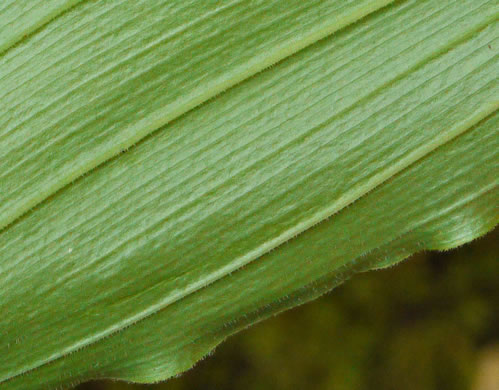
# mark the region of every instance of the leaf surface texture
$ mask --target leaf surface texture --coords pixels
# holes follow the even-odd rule
[[[497,1],[408,0],[395,2],[365,1],[278,1],[200,2],[126,2],[83,2],[68,10],[0,57],[0,101],[8,103],[0,108],[0,223],[5,227],[0,233],[0,317],[0,384],[7,389],[57,386],[105,376],[143,382],[162,380],[187,369],[231,333],[272,314],[320,295],[359,271],[388,266],[421,249],[447,249],[464,243],[492,229],[498,220],[498,64],[499,30]],[[135,144],[125,153],[115,154]]]

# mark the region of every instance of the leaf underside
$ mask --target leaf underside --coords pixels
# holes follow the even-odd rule
[[[321,295],[357,272],[389,266],[422,249],[449,249],[478,237],[494,227],[498,222],[499,85],[498,81],[499,13],[496,1],[475,0],[335,1],[203,1],[121,1],[51,1],[48,8],[16,9],[12,0],[0,8],[0,228],[0,388],[10,389],[66,386],[93,378],[116,378],[139,382],[159,381],[188,369],[226,337],[252,323]],[[30,22],[11,30],[3,28],[24,15]]]

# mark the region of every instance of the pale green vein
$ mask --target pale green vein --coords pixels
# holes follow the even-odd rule
[[[495,225],[480,226],[478,230],[473,230],[470,235],[467,229],[458,239],[423,246],[417,243],[418,248],[403,248],[401,242],[408,241],[403,239],[428,225],[453,214],[452,212],[469,204],[496,190],[498,186],[496,182],[491,184],[468,196],[430,215],[403,231],[396,237],[385,241],[374,248],[369,249],[352,259],[338,266],[326,278],[326,286],[319,288],[319,281],[303,286],[297,291],[285,295],[281,299],[290,300],[288,308],[292,307],[318,297],[344,281],[342,274],[350,275],[357,268],[363,269],[365,268],[374,269],[379,267],[379,259],[375,254],[379,252],[397,253],[389,258],[390,266],[401,261],[418,251],[425,250],[448,250],[464,244],[490,231]],[[243,317],[236,319],[229,326],[224,325],[223,329],[225,333],[231,334],[239,329],[242,323],[249,322],[248,318],[257,317],[259,322],[267,317],[258,315],[260,310],[254,313],[245,313]],[[200,336],[197,338],[175,346],[175,350],[179,351],[202,341],[204,336]],[[164,379],[164,375],[148,378],[146,382],[153,382]],[[291,300],[289,296],[301,293],[305,294],[298,300],[295,296]],[[395,247],[400,248],[398,253],[394,251]],[[274,315],[282,310],[270,312]],[[239,269],[235,272],[242,272],[244,269]],[[123,379],[123,377],[117,377],[113,379]],[[139,382],[145,381],[143,376]],[[414,245],[412,240],[408,242]]]
[[[347,213],[354,208],[367,211],[365,199],[377,202],[370,194],[394,193],[395,207],[411,220],[375,239],[376,232],[366,247],[382,249],[383,243],[409,229],[474,197],[491,198],[497,188],[497,179],[488,174],[485,167],[495,156],[490,150],[473,166],[467,142],[478,144],[473,135],[494,144],[497,133],[467,132],[484,119],[498,112],[495,48],[499,39],[493,2],[469,3],[470,7],[451,1],[433,7],[431,1],[405,1],[368,18],[366,22],[298,53],[165,127],[120,157],[102,165],[46,201],[0,233],[0,278],[4,287],[2,311],[8,313],[0,321],[1,376],[9,388],[22,381],[21,374],[36,370],[41,375],[64,365],[88,376],[88,367],[71,363],[90,353],[145,329],[144,324],[165,320],[164,312],[171,314],[172,333],[165,342],[169,350],[205,333],[191,328],[189,336],[181,337],[176,310],[189,317],[189,304],[217,294],[233,280],[246,280],[249,271],[266,277],[261,286],[279,275],[263,275],[273,253],[285,255],[293,243],[318,232],[332,214],[345,224],[344,240],[355,213]],[[404,200],[417,200],[418,192],[405,196],[404,189],[392,185],[406,168],[427,166],[419,174],[427,178],[429,154],[437,157],[443,194],[420,202],[424,212],[417,216],[418,203],[403,210]],[[294,278],[294,289],[350,259],[360,251],[343,249],[344,255],[302,271],[310,274]],[[192,352],[180,351],[168,360],[156,363],[169,365],[168,374],[194,362]],[[120,365],[111,363],[120,378],[154,372]],[[461,235],[450,231],[440,232],[436,243],[455,243],[467,236],[464,230]],[[411,5],[406,15],[385,26],[383,15],[396,15],[400,6]],[[434,152],[467,134],[465,143],[455,149],[446,147],[442,155]],[[446,178],[445,152],[457,168]],[[31,297],[25,286],[31,285],[39,306],[34,310],[29,304]],[[260,295],[267,303],[277,298],[278,290]],[[495,219],[472,214],[482,227]],[[474,171],[478,190],[464,179]],[[468,165],[461,170],[456,152],[462,153]],[[20,320],[29,325],[22,330],[11,326]],[[60,338],[53,339],[53,329],[62,329]],[[363,220],[365,230],[370,225],[369,212]],[[391,203],[382,207],[389,216]],[[209,320],[217,324],[220,318],[214,315]],[[239,314],[248,309],[242,301]],[[304,267],[296,258],[293,267]],[[384,216],[373,207],[377,219]],[[88,282],[89,292],[80,289]],[[99,373],[109,374],[104,366]],[[431,182],[425,193],[431,193]]]
[[[268,67],[347,26],[394,1],[392,0],[373,0],[349,13],[338,18],[330,18],[308,33],[288,41],[282,46],[264,53],[259,53],[228,77],[223,77],[213,82],[203,90],[193,95],[188,92],[179,99],[155,111],[128,127],[122,130],[125,135],[120,140],[100,146],[101,154],[93,154],[85,160],[76,161],[71,168],[61,171],[57,176],[57,180],[53,180],[35,191],[23,191],[23,196],[17,195],[14,202],[5,202],[4,207],[0,206],[0,229],[10,224],[21,215],[75,179],[128,148],[152,132],[179,116]]]
[[[99,257],[93,261],[88,262],[87,266],[91,265],[95,262],[100,261],[114,252],[118,249],[122,248],[134,238],[142,234],[148,234],[153,230],[154,226],[149,226],[147,230],[140,231],[133,237],[124,242],[119,242],[119,236],[112,236],[108,237],[108,240],[113,241],[117,241],[120,245],[108,249],[108,252],[103,254],[101,253]],[[189,203],[185,204],[179,203],[182,199],[180,194],[177,198],[173,198],[169,201],[176,206],[172,213],[164,215],[164,219],[173,217],[173,212],[176,213],[189,206]],[[115,218],[106,220],[99,222],[105,224],[111,229],[123,222],[131,216],[128,214],[124,214]],[[338,114],[326,120],[316,128],[301,137],[310,137],[315,132],[323,128],[325,124],[332,123],[335,118],[340,114]],[[299,137],[298,139],[293,139],[286,144],[282,145],[279,149],[271,151],[268,156],[277,155],[282,152],[285,152],[286,148],[292,143],[295,143],[300,141]],[[288,190],[292,191],[294,187],[298,187],[304,183],[305,179],[315,173],[320,171],[323,166],[310,172],[298,182],[293,184]],[[387,108],[391,101],[387,101],[384,106],[380,107],[378,111],[374,112],[357,125],[367,125],[368,121],[376,114]],[[152,203],[156,199],[162,196],[163,192],[173,191],[174,187],[167,187],[162,188],[161,195],[159,192],[156,198],[151,199],[148,203]],[[273,175],[266,179],[267,182],[280,172],[288,168],[288,166],[281,166],[274,171]],[[376,136],[376,133],[372,133],[368,138],[363,140],[356,148],[358,148],[368,143],[369,140]],[[244,167],[245,171],[258,164],[262,163],[263,159],[253,161],[249,166]],[[412,108],[410,112],[414,111],[421,105],[430,101],[434,96],[433,94],[417,106]],[[67,274],[64,279],[57,280],[55,284],[63,283],[71,278],[73,274]],[[301,156],[301,159],[294,161],[294,163],[305,160],[311,157],[313,152],[310,152],[310,154]],[[401,117],[409,113],[401,112],[399,117],[392,121],[393,122],[386,123],[386,126],[390,125]],[[84,241],[79,244],[82,246],[95,244],[95,242],[88,241]],[[343,134],[339,134],[328,143],[328,145],[334,143]],[[230,205],[226,204],[221,204],[218,209],[212,212],[212,214]],[[190,177],[186,177],[175,186],[182,186]],[[199,197],[203,196],[214,189],[213,187],[207,189],[204,193],[200,194]],[[248,188],[247,191],[239,195],[240,198],[252,191],[252,188]],[[202,222],[209,219],[210,215],[206,215],[198,222]],[[182,230],[176,231],[176,235],[181,236],[186,231]],[[456,64],[451,64],[446,68],[440,69],[441,73]],[[217,184],[217,188],[221,188],[227,183],[222,182]],[[407,93],[403,95],[399,99],[410,94],[412,92],[407,90]],[[373,91],[372,95],[375,95],[380,89]],[[151,183],[158,178],[155,177],[148,182]],[[81,272],[82,268],[74,271],[74,273]],[[461,80],[457,80],[453,85],[455,85],[461,82]],[[120,200],[119,198],[113,205],[119,204]],[[210,180],[210,177],[205,177],[205,182]],[[56,257],[52,260],[55,262],[60,259]],[[399,76],[401,77],[410,73],[408,72]],[[430,81],[438,76],[434,76],[434,77],[426,81]],[[474,53],[468,54],[471,58],[474,54]],[[463,72],[462,76],[465,77],[467,74]],[[112,208],[113,204],[110,204],[108,208]],[[332,164],[335,160],[333,158],[330,164]],[[158,190],[162,185],[158,184]],[[244,219],[244,214],[240,216]],[[416,84],[414,88],[419,87]],[[336,158],[342,157],[341,155]],[[386,85],[382,86],[386,88]],[[143,209],[146,206],[142,206]],[[53,254],[49,254],[50,257]],[[28,256],[32,254],[27,254]]]
[[[480,195],[486,194],[494,189],[495,185],[488,185],[477,192],[480,194],[473,193],[455,202],[451,205],[445,206],[439,211],[435,213],[431,213],[431,217],[424,217],[417,222],[416,225],[411,225],[414,229],[414,226],[419,227],[432,221],[435,217],[442,218],[445,214],[450,212],[457,207],[461,207],[474,200]],[[139,375],[130,372],[128,368],[115,377],[122,379],[125,379],[144,382],[145,381],[154,381],[163,379],[167,376],[172,376],[171,367],[165,367],[160,370],[155,371],[160,373],[148,377],[143,370],[139,370]],[[309,297],[314,297],[313,291],[319,290],[320,294],[331,287],[330,282],[332,280],[328,280],[324,288],[318,288],[316,283],[312,285],[307,285],[303,288],[306,296],[313,294]],[[191,343],[176,344],[172,347],[178,352],[174,355],[180,354],[184,351],[189,348],[189,345],[194,345],[193,343],[201,342],[206,335],[194,339]],[[241,325],[240,320],[236,319],[231,324],[227,324],[222,329],[225,336],[237,330]],[[452,243],[452,245],[463,240],[468,241],[473,238],[474,238],[483,231],[483,226],[478,230],[474,230],[471,237],[465,231],[459,240]],[[397,254],[396,258],[400,260],[411,252],[421,248],[413,248],[415,243],[414,240],[411,240],[411,250],[401,248],[401,254]],[[265,315],[261,314],[256,315],[256,319],[249,313],[242,318],[244,323],[249,321],[253,322],[265,318]],[[428,242],[425,247],[436,249],[443,249],[446,245],[450,245],[449,243],[435,244]],[[378,245],[378,249],[382,249],[386,246],[398,241],[401,242],[403,237],[401,232],[400,237],[390,240],[387,245]],[[300,302],[308,300],[304,297],[299,299],[295,297],[288,305],[295,305]],[[336,269],[331,277],[334,278],[334,275],[341,271],[341,269],[345,270],[345,267],[340,266],[340,269]],[[371,256],[372,251],[364,252],[363,256]],[[437,198],[439,203],[445,203],[445,199]],[[461,176],[465,176],[470,172],[461,172]],[[276,312],[275,304],[274,303],[274,309],[268,311],[272,312]],[[193,358],[191,355],[190,366],[193,362]],[[406,234],[411,231],[406,230],[402,233]],[[106,341],[108,345],[111,339],[109,338]],[[220,338],[216,344],[224,338],[220,336]],[[211,348],[206,348],[204,353],[205,353]],[[156,364],[161,364],[161,361],[156,361]],[[351,262],[351,264],[356,264],[355,260]],[[435,209],[431,204],[428,207]],[[202,356],[199,356],[195,359],[198,359]],[[184,370],[188,367],[184,367],[182,369]],[[445,185],[445,183],[441,183],[441,185]],[[451,196],[450,192],[447,196]],[[107,347],[103,346],[104,350]],[[278,300],[277,301],[277,305],[279,305]],[[108,374],[107,377],[112,376]],[[210,347],[213,348],[214,344]]]
[[[16,373],[0,379],[0,383],[5,382],[25,373],[33,370],[97,342],[134,324],[158,312],[168,306],[240,269],[246,265],[288,241],[335,214],[383,183],[404,169],[421,159],[426,155],[470,129],[475,125],[492,114],[499,109],[499,100],[487,105],[463,122],[453,126],[443,137],[437,138],[432,142],[414,150],[405,157],[385,170],[373,176],[360,188],[355,188],[351,191],[347,191],[329,206],[275,238],[264,243],[255,249],[225,265],[209,275],[187,286],[181,290],[166,297],[161,301],[151,305],[146,309],[104,330],[74,344],[42,360],[38,361]]]
[[[413,66],[407,71],[402,74],[397,76],[399,78],[410,73],[410,71],[414,70],[427,61],[427,57],[420,60],[420,62]],[[104,223],[108,226],[110,222],[116,224],[128,216],[126,214],[115,217],[113,221],[110,220],[100,221],[100,223]],[[329,73],[317,81],[315,81],[313,86],[307,86],[303,88],[320,88],[322,81],[331,76]],[[193,151],[197,153],[203,150],[207,150],[208,149],[223,137],[219,137],[209,143],[202,149]],[[329,121],[338,116],[343,112],[349,109],[353,104],[357,104],[361,101],[355,100],[351,105],[347,106],[333,117]],[[175,186],[181,185],[187,181],[193,175],[190,172],[190,176],[182,177],[182,180],[178,183],[175,184]],[[346,88],[351,85],[355,83],[363,75],[359,75],[359,76],[346,84],[343,88]],[[125,195],[121,195],[107,207],[111,208],[113,204],[117,204],[122,200]],[[381,90],[381,88],[386,87],[388,84],[394,82],[391,79],[390,82],[384,84],[379,88],[373,91],[371,94],[372,95]],[[172,169],[177,166],[183,161],[188,159],[190,157],[185,155],[184,160],[177,161],[179,160],[175,160],[175,166],[169,167]],[[167,187],[163,188],[164,191],[173,190],[173,183],[167,183]],[[160,174],[158,171],[158,174],[150,179],[145,185],[154,182]],[[450,47],[452,43],[442,48],[438,48],[440,52],[444,52]],[[370,72],[373,72],[380,67],[389,61],[388,59],[380,65],[370,70]],[[279,104],[286,105],[289,100],[293,99],[294,94],[292,97],[287,99]],[[446,68],[440,68],[441,72],[455,64],[453,63],[446,65]],[[141,185],[136,188],[136,191],[141,191],[145,183],[141,183]],[[68,220],[74,216],[69,209],[67,216]],[[287,120],[291,119],[298,116],[304,112],[302,111],[291,117],[288,117]],[[409,51],[414,49],[416,44],[411,46],[404,51]],[[221,161],[225,156],[223,155],[218,158],[214,163]],[[243,144],[236,150],[240,150],[244,147],[248,146],[247,144]],[[275,125],[274,127],[265,132],[269,133],[276,129]],[[334,73],[338,68],[332,68],[330,73]],[[337,93],[341,91],[332,90],[331,93]],[[385,102],[385,104],[382,108],[387,106],[390,102]],[[468,36],[473,34],[473,30],[466,35]],[[143,160],[140,160],[135,163],[139,164],[143,162]],[[89,218],[91,218],[95,215],[89,213]],[[25,256],[29,256],[33,253],[26,253]],[[261,112],[260,116],[265,115],[266,111],[262,113]],[[393,58],[400,54],[394,53]],[[33,250],[37,250],[42,249],[33,247]],[[242,122],[241,126],[245,126],[246,123]],[[157,186],[158,188],[162,185],[158,183]],[[431,34],[433,35],[437,34],[438,31]],[[172,202],[176,202],[176,199],[172,199]],[[10,243],[15,244],[16,240],[15,240]],[[277,90],[274,94],[275,95],[279,93]],[[315,106],[321,101],[314,103]],[[84,244],[90,244],[90,242],[85,242]],[[162,152],[159,151],[155,154],[159,154]],[[357,57],[356,57],[350,62],[353,62]],[[269,106],[267,109],[268,110],[272,109]],[[368,120],[370,118],[366,118],[364,122]],[[147,158],[151,158],[153,156],[147,156]],[[319,55],[323,52],[320,52],[316,55]],[[210,180],[209,177],[204,180]],[[224,134],[226,137],[229,133]],[[285,74],[281,77],[285,78]],[[283,145],[280,150],[283,150]],[[448,23],[452,23],[452,19],[451,21]],[[235,151],[231,151],[232,154]],[[164,161],[167,163],[170,161]],[[343,65],[347,66],[348,64]],[[455,43],[459,41],[453,42]],[[272,153],[276,153],[275,151]]]
[[[472,57],[473,57],[473,56],[472,55]]]
[[[36,1],[32,0],[17,0],[10,3],[0,10],[0,55],[14,45],[26,37],[81,1],[82,0],[40,0]]]

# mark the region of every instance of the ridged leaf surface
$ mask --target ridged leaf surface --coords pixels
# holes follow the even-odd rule
[[[265,317],[318,296],[357,272],[389,266],[422,249],[450,249],[484,234],[499,221],[497,184],[499,156],[498,10],[497,1],[462,0],[351,1],[192,1],[84,1],[62,10],[69,2],[56,2],[58,15],[0,54],[0,220],[0,383],[1,389],[44,389],[104,377],[151,383],[185,371],[230,334]]]

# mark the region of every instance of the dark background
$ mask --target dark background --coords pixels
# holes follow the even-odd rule
[[[499,228],[491,234],[453,251],[439,253],[433,252],[421,253],[390,269],[358,275],[337,289],[312,303],[294,309],[250,328],[227,340],[213,354],[179,377],[156,385],[137,385],[108,381],[87,383],[79,386],[77,390],[198,390],[247,390],[295,390],[299,389],[328,390],[499,390],[499,235]]]

